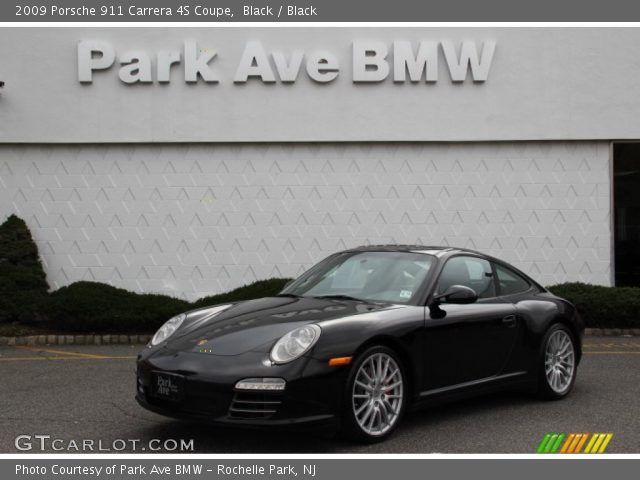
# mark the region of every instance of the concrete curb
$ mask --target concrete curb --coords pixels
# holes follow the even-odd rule
[[[109,335],[111,334],[99,335],[36,335],[12,337],[0,337],[0,346],[21,346],[44,345],[138,345],[148,343],[153,335]]]
[[[629,328],[625,329],[615,328],[586,328],[585,331],[585,336],[605,336],[609,337],[628,336],[640,336],[640,328]]]
[[[11,337],[0,337],[0,346],[21,346],[44,345],[142,345],[148,343],[153,335],[116,335],[106,334],[104,335],[38,335]],[[640,337],[640,328],[628,329],[612,329],[588,328],[584,331],[586,336],[599,336],[614,337],[627,336]]]

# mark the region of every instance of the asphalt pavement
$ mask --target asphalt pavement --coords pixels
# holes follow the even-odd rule
[[[204,424],[170,419],[145,411],[134,401],[135,379],[135,355],[142,346],[90,346],[0,347],[0,453],[19,453],[16,443],[27,453],[41,453],[41,446],[50,452],[60,448],[71,453],[93,448],[94,453],[119,451],[145,453],[152,451],[180,453],[180,445],[205,453],[532,453],[547,432],[614,433],[606,453],[640,453],[640,338],[589,337],[585,341],[585,352],[572,395],[561,401],[547,402],[525,394],[503,394],[471,399],[410,414],[392,438],[374,445],[355,445],[337,437],[317,432],[293,433],[223,429]]]

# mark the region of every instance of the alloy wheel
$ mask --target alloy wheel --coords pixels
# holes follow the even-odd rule
[[[383,435],[393,427],[399,418],[402,407],[404,391],[404,384],[401,369],[393,357],[386,353],[381,352],[372,354],[360,365],[354,380],[352,394],[352,405],[354,416],[360,428],[367,434],[373,436]]]
[[[546,346],[545,353],[545,374],[548,385],[556,394],[561,394],[568,390],[572,382],[575,370],[575,354],[573,342],[569,334],[564,330],[557,330],[549,336]]]

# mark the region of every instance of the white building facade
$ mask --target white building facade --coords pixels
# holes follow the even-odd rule
[[[546,285],[572,280],[609,286],[616,283],[616,242],[634,237],[634,204],[624,205],[614,197],[616,144],[632,147],[640,135],[640,66],[633,51],[640,41],[637,29],[526,28],[223,28],[29,28],[0,30],[0,157],[0,220],[15,212],[28,223],[39,249],[53,289],[81,280],[101,281],[139,292],[157,292],[190,299],[227,290],[258,279],[297,275],[332,252],[357,245],[392,243],[459,246],[480,250],[509,261]],[[616,201],[625,208],[627,223],[616,221]],[[627,167],[635,153],[624,153]],[[621,178],[634,178],[627,168]]]

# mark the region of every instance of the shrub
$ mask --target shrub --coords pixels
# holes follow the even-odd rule
[[[198,308],[206,306],[229,302],[233,302],[271,296],[278,294],[291,279],[285,278],[276,278],[265,280],[257,281],[226,293],[205,297],[202,298],[193,303],[192,308]]]
[[[640,287],[608,287],[577,283],[565,283],[547,287],[552,293],[568,300],[576,306],[585,323],[587,328],[640,328]]]
[[[126,290],[95,282],[77,282],[53,292],[48,300],[46,313],[51,328],[61,331],[83,332],[131,332],[144,333],[154,331],[172,316],[189,309],[189,302],[164,295],[148,294],[137,294]]]
[[[39,257],[37,247],[25,222],[16,216],[12,214],[5,222],[0,225],[0,322],[10,322],[21,321],[27,323],[37,318],[42,303],[46,298],[49,287],[46,280],[46,276]]]
[[[124,333],[151,333],[161,326],[165,321],[177,314],[188,310],[221,303],[253,299],[277,294],[289,279],[271,279],[256,282],[222,294],[206,297],[192,303],[169,296],[153,294],[139,294],[97,282],[77,282],[51,293],[45,306],[49,327],[55,330],[83,333]]]

